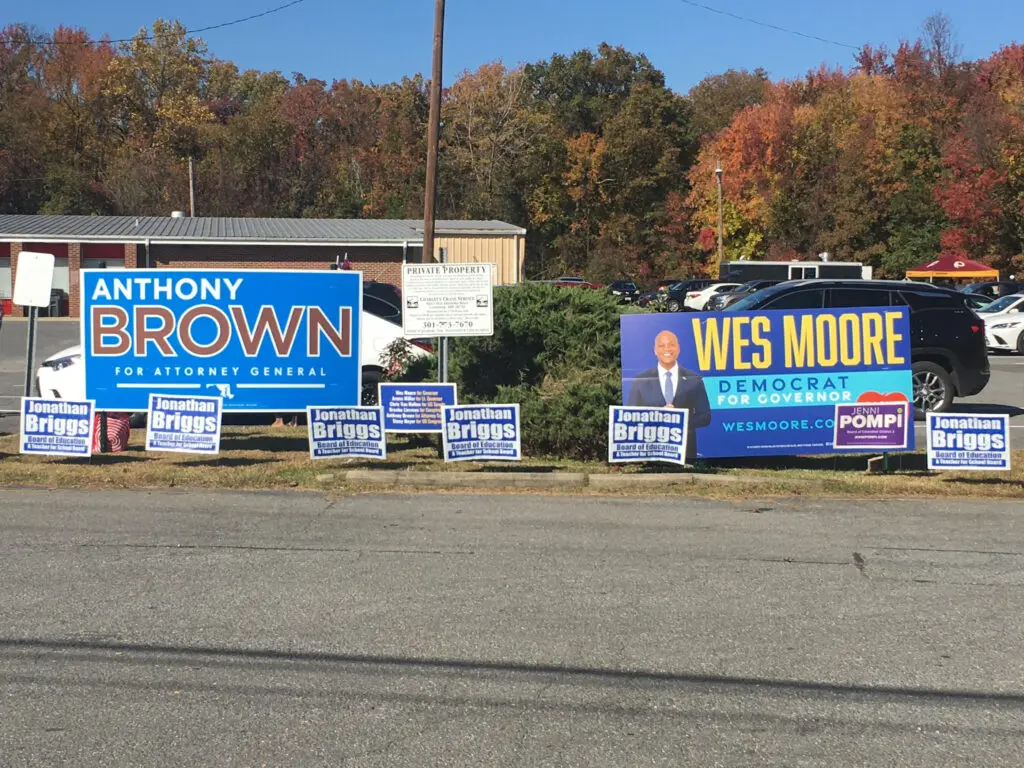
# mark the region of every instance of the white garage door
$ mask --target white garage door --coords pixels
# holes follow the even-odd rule
[[[12,282],[11,261],[10,257],[0,257],[0,299],[12,297]]]

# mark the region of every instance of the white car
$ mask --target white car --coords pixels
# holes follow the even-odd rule
[[[685,306],[698,311],[704,310],[707,303],[713,295],[730,291],[742,284],[734,283],[717,283],[703,289],[688,292],[685,297],[684,302]]]
[[[998,298],[976,312],[989,322],[994,315],[1014,314],[1024,312],[1024,294],[1014,294]]]
[[[367,312],[365,306],[361,318],[361,331],[360,360],[362,368],[363,404],[376,404],[377,386],[383,372],[381,357],[392,343],[403,336],[402,326]],[[41,397],[52,399],[67,399],[80,400],[85,398],[85,384],[81,362],[82,350],[80,344],[63,350],[43,361],[37,371],[36,388]],[[415,358],[431,355],[431,347],[422,340],[411,340],[410,345],[411,355]]]
[[[994,350],[1017,352],[1019,354],[1024,354],[1024,315],[1015,314],[1007,315],[985,316],[986,336],[986,343],[989,349]]]

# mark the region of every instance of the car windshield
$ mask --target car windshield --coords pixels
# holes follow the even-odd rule
[[[1005,311],[1021,301],[1022,296],[1018,295],[1005,296],[995,300],[985,307],[983,311],[987,313],[993,313]]]
[[[787,290],[790,286],[783,284],[769,287],[754,292],[744,298],[725,308],[725,311],[746,311],[757,308],[775,296],[782,291]],[[736,291],[745,289],[749,286],[755,285],[752,283],[747,283]]]

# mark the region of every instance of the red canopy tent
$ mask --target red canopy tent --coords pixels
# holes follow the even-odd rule
[[[906,278],[929,278],[982,279],[999,280],[999,271],[973,260],[950,255],[946,255],[926,264],[921,265],[906,272]]]

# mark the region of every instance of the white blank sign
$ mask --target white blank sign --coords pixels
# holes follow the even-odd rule
[[[55,258],[52,254],[22,251],[18,256],[13,299],[14,304],[24,307],[48,307],[50,303],[50,296],[53,282]]]

